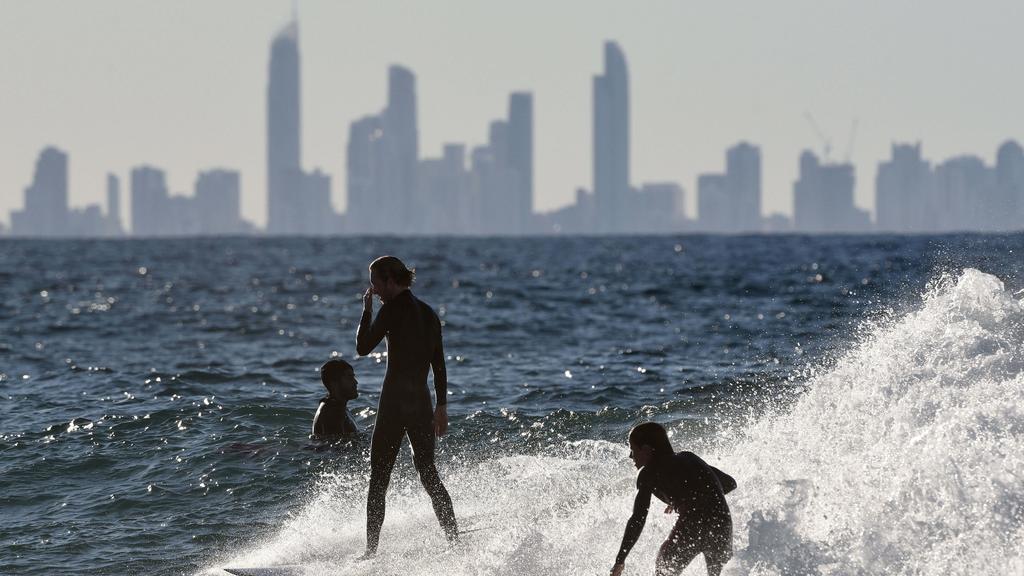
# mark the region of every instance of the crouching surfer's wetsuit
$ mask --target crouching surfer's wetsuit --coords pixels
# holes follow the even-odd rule
[[[707,464],[692,452],[681,451],[670,456],[655,459],[640,470],[637,477],[637,491],[632,514],[627,525],[616,560],[616,565],[621,565],[641,534],[646,520],[652,494],[679,513],[679,517],[668,537],[661,547],[655,572],[659,576],[679,574],[698,554],[703,553],[709,575],[717,575],[732,556],[732,521],[725,494],[736,488],[736,481],[727,474]]]
[[[357,352],[361,355],[369,354],[386,335],[388,355],[387,367],[379,401],[377,416],[371,442],[371,474],[367,505],[367,552],[371,554],[376,551],[385,514],[385,499],[391,473],[404,436],[408,435],[413,452],[414,463],[421,480],[431,499],[435,513],[449,541],[457,538],[458,530],[451,499],[439,476],[435,463],[435,449],[434,410],[427,382],[428,371],[433,370],[435,392],[438,406],[446,404],[447,379],[439,318],[430,307],[405,289],[383,304],[371,323],[372,308],[365,306],[357,334]]]

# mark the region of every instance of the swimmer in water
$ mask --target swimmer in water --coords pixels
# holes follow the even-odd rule
[[[391,473],[404,438],[408,436],[413,452],[413,461],[424,487],[430,496],[435,514],[449,542],[457,540],[459,531],[450,496],[442,482],[435,464],[435,436],[442,436],[448,428],[447,403],[447,378],[440,320],[431,307],[413,295],[410,289],[416,275],[395,256],[383,256],[370,263],[370,285],[363,297],[363,311],[356,337],[358,355],[368,355],[387,337],[387,365],[379,400],[377,417],[371,440],[371,472],[367,502],[367,541],[365,558],[376,552],[385,515],[385,501]],[[431,398],[426,378],[432,370],[436,405]],[[383,303],[377,314],[373,316],[373,295],[378,296]]]
[[[347,408],[347,402],[358,397],[357,382],[352,366],[347,362],[338,358],[332,358],[320,367],[321,381],[328,393],[320,402],[313,420],[311,438],[318,440],[332,440],[357,434],[359,430]]]
[[[630,455],[639,471],[637,478],[637,490],[632,515],[629,519],[611,575],[619,576],[623,573],[625,559],[642,532],[647,516],[652,494],[667,504],[666,513],[677,512],[679,517],[665,542],[661,545],[655,564],[655,576],[677,575],[700,553],[704,554],[708,576],[718,576],[732,555],[732,519],[724,494],[736,488],[736,481],[727,474],[707,464],[699,456],[687,451],[674,452],[665,429],[657,423],[649,422],[635,426],[629,433]]]

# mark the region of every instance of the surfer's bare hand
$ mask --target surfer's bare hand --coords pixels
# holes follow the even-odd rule
[[[446,432],[448,427],[447,404],[437,405],[435,409],[433,422],[435,435],[439,437],[444,435]]]
[[[371,308],[372,310],[374,291],[372,286],[367,288],[363,296],[363,304],[364,308]]]
[[[667,514],[671,514],[675,512],[675,507],[671,504],[669,504],[665,509],[664,513]]]
[[[620,576],[624,569],[624,563],[620,563],[614,565],[611,571],[610,576]]]

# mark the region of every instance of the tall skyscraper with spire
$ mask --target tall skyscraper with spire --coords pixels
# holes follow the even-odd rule
[[[629,156],[629,97],[628,72],[624,54],[616,43],[609,41],[604,44],[604,74],[594,77],[593,92],[594,119],[593,126],[593,179],[595,199],[596,233],[614,233],[623,231],[626,224],[621,217],[627,210],[630,191]]]
[[[272,234],[296,234],[302,231],[302,223],[298,217],[295,199],[302,191],[301,135],[300,62],[298,39],[298,22],[293,15],[293,20],[282,29],[274,38],[271,49],[267,90],[267,170],[268,216],[267,233]]]

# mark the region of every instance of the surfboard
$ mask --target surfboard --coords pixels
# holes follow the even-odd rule
[[[236,576],[297,576],[303,574],[302,566],[296,565],[279,565],[281,566],[265,567],[239,568],[231,567],[223,568],[224,571]]]

